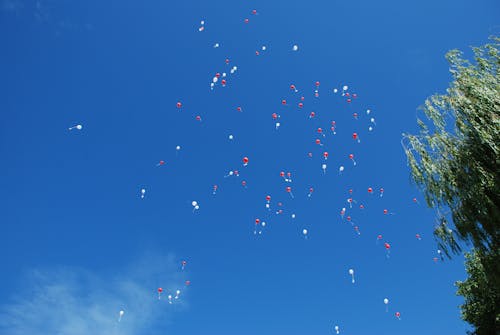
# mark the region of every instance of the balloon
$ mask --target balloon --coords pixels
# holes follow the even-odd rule
[[[302,233],[304,234],[302,235],[307,235],[308,234],[308,230],[307,229],[303,229]]]
[[[316,81],[315,86],[318,87],[320,86],[320,82],[318,81]]]
[[[270,202],[271,198],[271,196],[267,195],[266,197],[266,201],[269,202]]]
[[[197,205],[197,201],[192,201],[192,206],[196,206]]]
[[[255,15],[257,14],[257,12],[254,8],[254,10],[252,10],[252,14]]]
[[[298,45],[293,45],[292,49],[293,51],[297,51],[298,49]]]
[[[124,312],[125,311],[121,310],[120,309],[119,314],[118,322],[121,322],[121,320],[124,314]]]
[[[299,108],[303,108],[303,104],[301,101],[298,105]]]
[[[354,159],[354,155],[353,154],[349,154],[349,159],[351,159],[353,163],[354,167],[356,165],[356,161]]]
[[[349,269],[349,271],[348,271],[352,278],[352,283],[355,283],[354,275],[354,271],[353,269]]]
[[[283,104],[281,105],[286,105],[287,103],[287,102],[284,98],[281,103]]]
[[[400,312],[396,312],[395,315],[398,320],[400,320],[400,314],[401,316]]]
[[[158,298],[160,301],[161,297],[161,293],[163,292],[163,290],[160,286],[157,290],[158,294]]]
[[[201,115],[200,117],[199,115],[195,117],[197,121],[201,121]]]
[[[383,303],[387,305],[389,302],[390,301],[386,298],[383,300],[385,302]]]
[[[329,155],[329,153],[325,151],[323,154],[325,160],[327,160]]]
[[[295,85],[291,84],[293,85],[290,85],[290,89],[295,91],[296,89]]]
[[[368,193],[372,194],[373,192],[373,190],[370,186],[368,189]]]
[[[325,174],[326,174],[327,164],[322,164],[322,169],[324,173]]]
[[[229,140],[233,140],[234,138],[234,136],[232,135],[230,135],[228,136]]]
[[[143,187],[143,189],[141,189],[141,198],[143,199],[145,196],[146,191]]]
[[[185,283],[186,286],[188,286],[192,283],[188,280],[186,280]]]
[[[245,18],[244,21],[247,25],[249,23],[249,19],[247,18]]]
[[[243,157],[242,161],[243,161],[244,166],[248,165],[249,160],[248,157]]]
[[[334,328],[336,332],[336,334],[339,334],[340,333],[339,326],[335,326]]]
[[[74,126],[67,128],[70,130],[76,129],[78,130],[82,130],[83,126],[80,124],[78,124]]]

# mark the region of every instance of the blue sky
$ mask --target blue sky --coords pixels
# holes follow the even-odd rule
[[[463,334],[468,326],[459,319],[460,298],[455,296],[454,281],[465,278],[462,258],[435,263],[437,248],[432,236],[434,217],[411,182],[400,142],[402,132],[416,132],[417,107],[431,94],[444,91],[450,79],[444,53],[456,47],[470,55],[469,46],[484,44],[488,36],[497,32],[499,5],[493,1],[420,1],[415,3],[359,1],[251,1],[186,1],[181,3],[125,1],[0,0],[0,113],[1,192],[0,231],[0,329],[2,334],[201,334],[333,334],[337,324],[342,334]],[[181,297],[172,304],[156,298],[156,287],[171,291],[182,287]],[[358,96],[350,103],[332,89],[345,85]],[[209,85],[216,72],[228,74],[226,88],[218,83],[212,91]],[[253,235],[255,218],[268,223],[261,235]],[[292,171],[292,184],[282,181],[279,171]],[[338,215],[344,206],[354,225]],[[276,131],[272,113],[280,114],[280,128]],[[315,81],[320,81],[319,98],[314,97]],[[391,243],[390,258],[385,253],[383,242]],[[223,177],[231,170],[240,170],[240,176]],[[265,207],[267,194],[272,196],[270,212]],[[361,144],[351,139],[352,132],[358,132]],[[349,209],[349,188],[356,203]],[[356,283],[352,285],[349,270],[355,270]],[[330,131],[331,120],[337,124],[335,136]],[[126,312],[119,324],[116,317],[121,309]],[[293,187],[293,200],[285,190],[287,185]],[[193,212],[192,201],[197,200],[201,208]],[[318,127],[325,129],[325,138],[315,132]],[[251,160],[245,168],[241,161],[245,155]],[[321,148],[314,143],[317,137],[325,144]],[[283,214],[274,214],[280,201]],[[78,123],[84,129],[67,131]],[[382,301],[390,299],[388,313]],[[347,157],[353,152],[357,166]],[[304,95],[303,109],[296,105]],[[203,19],[205,31],[197,31]],[[326,176],[320,165],[328,164]],[[322,151],[330,152],[326,163]],[[292,83],[300,92],[289,90]],[[180,261],[188,260],[183,271]]]

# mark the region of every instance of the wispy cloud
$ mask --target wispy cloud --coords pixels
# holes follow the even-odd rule
[[[159,301],[155,295],[155,289],[159,286],[175,291],[178,287],[182,290],[183,276],[172,256],[162,257],[150,255],[128,266],[125,270],[113,275],[93,273],[84,269],[64,268],[32,271],[27,275],[25,289],[21,294],[12,297],[10,302],[0,307],[0,334],[19,335],[44,335],[48,334],[59,335],[127,335],[145,333],[153,334],[155,326],[164,325],[170,322],[174,311],[186,307],[184,291],[174,305],[170,305],[166,299]],[[118,319],[120,309],[125,313],[120,323]]]

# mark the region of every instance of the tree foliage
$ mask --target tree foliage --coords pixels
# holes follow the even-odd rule
[[[463,59],[463,54],[455,49],[446,54],[453,80],[445,94],[430,96],[421,108],[428,121],[417,120],[420,130],[418,134],[403,134],[403,144],[411,171],[412,178],[424,193],[428,205],[436,209],[438,222],[434,231],[440,246],[449,257],[451,252],[458,253],[461,249],[460,240],[472,244],[474,248],[488,252],[497,251],[499,246],[500,194],[499,190],[500,182],[500,83],[499,79],[500,69],[499,46],[500,38],[491,38],[491,43],[473,49],[475,62]]]
[[[483,251],[474,251],[470,253],[466,253],[466,270],[469,276],[464,282],[459,281],[455,283],[458,288],[457,294],[464,297],[465,301],[461,308],[462,319],[466,321],[476,328],[472,334],[481,335],[499,334],[500,330],[498,326],[500,322],[500,314],[497,307],[500,306],[499,285],[499,277],[497,263],[498,255],[492,254],[488,254]]]

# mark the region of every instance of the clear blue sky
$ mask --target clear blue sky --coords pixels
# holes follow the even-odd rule
[[[415,132],[417,109],[430,94],[444,91],[450,79],[444,54],[449,50],[483,44],[498,30],[499,4],[495,1],[262,1],[125,1],[0,0],[0,155],[0,256],[0,335],[63,333],[68,334],[215,334],[219,335],[282,334],[333,334],[337,324],[342,334],[463,334],[468,326],[459,319],[460,298],[455,296],[454,281],[465,278],[462,257],[435,263],[437,248],[432,236],[434,217],[411,182],[400,142],[402,131]],[[180,298],[171,305],[155,297],[157,286],[168,290],[183,289]],[[227,86],[209,90],[215,72],[228,73]],[[358,96],[351,104],[332,89],[345,85]],[[253,235],[255,218],[268,223],[261,235]],[[344,206],[362,235],[338,214]],[[292,171],[293,184],[289,185],[278,176],[280,171]],[[324,150],[330,153],[326,176],[322,171]],[[272,113],[280,114],[281,127],[276,131]],[[229,170],[239,169],[241,176],[224,178]],[[336,136],[329,131],[332,119],[337,122]],[[383,241],[391,244],[390,258],[386,256]],[[357,202],[350,210],[348,189]],[[267,194],[272,196],[270,212],[265,207]],[[319,97],[314,97],[315,82],[320,80]],[[277,203],[282,202],[283,214],[275,215]],[[323,127],[327,137],[317,136],[316,128]],[[286,185],[293,187],[294,200],[285,191]],[[362,143],[352,140],[351,133],[357,131]],[[305,97],[303,109],[296,107],[301,95]],[[349,270],[355,270],[356,283],[352,285]],[[118,310],[126,311],[121,322],[117,322]],[[193,212],[192,200],[199,202],[200,210]],[[316,137],[325,142],[322,148],[313,143]],[[241,161],[245,155],[251,160],[245,168]],[[199,33],[200,21],[205,20],[205,30]],[[377,120],[370,133],[370,116]],[[179,264],[185,258],[188,263],[184,271]],[[78,123],[84,129],[67,131]],[[289,89],[290,83],[297,86],[298,94]],[[342,176],[337,172],[340,165],[346,166]],[[307,197],[309,187],[314,187],[313,197]],[[390,299],[388,313],[382,301]],[[347,157],[353,152],[357,166]],[[239,68],[229,75],[232,65]],[[147,189],[143,200],[140,189]]]

